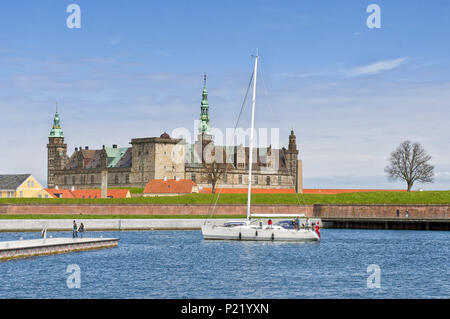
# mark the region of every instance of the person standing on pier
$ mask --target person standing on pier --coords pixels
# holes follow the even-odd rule
[[[77,225],[74,219],[73,224],[73,238],[79,237],[78,236],[77,229]]]
[[[396,212],[397,216],[398,218],[400,214],[400,213],[399,209],[398,208]]]
[[[409,213],[407,209],[406,211],[406,218],[410,217],[409,216]]]
[[[83,233],[85,232],[84,225],[85,224],[81,223],[79,228],[78,231],[80,233],[80,237],[83,238]]]

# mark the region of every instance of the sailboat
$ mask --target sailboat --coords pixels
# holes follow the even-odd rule
[[[256,89],[256,84],[258,64],[258,54],[255,59],[253,78],[252,107],[249,158],[247,216],[246,220],[238,221],[239,220],[228,221],[221,225],[207,224],[205,223],[202,227],[203,238],[210,240],[239,240],[262,241],[291,241],[298,242],[319,241],[321,236],[310,227],[301,228],[298,222],[296,228],[291,220],[281,221],[273,225],[264,225],[259,218],[287,218],[300,220],[304,218],[304,214],[251,214],[251,200],[253,149],[253,139],[255,111]]]

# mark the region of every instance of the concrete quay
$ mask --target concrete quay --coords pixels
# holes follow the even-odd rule
[[[57,254],[106,248],[110,248],[118,246],[119,239],[115,238],[42,238],[44,239],[21,240],[0,242],[0,261],[37,256]]]
[[[92,231],[107,231],[160,230],[200,230],[205,221],[211,224],[221,224],[231,219],[142,219],[76,219],[77,224],[83,223],[87,232]],[[72,231],[73,223],[73,219],[37,219],[33,220],[23,219],[0,219],[0,231],[7,232],[40,231],[44,228],[47,228],[47,231]],[[311,222],[316,222],[321,219],[311,218]],[[273,219],[274,223],[279,219]]]

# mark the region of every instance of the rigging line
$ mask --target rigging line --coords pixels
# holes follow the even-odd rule
[[[246,100],[248,99],[248,94],[250,90],[251,86],[254,76],[253,71],[246,91],[246,93],[242,103],[239,115],[234,128],[232,137],[232,141],[234,141],[235,134],[245,107]],[[213,208],[210,215],[209,214],[210,218],[214,213],[216,207],[221,193],[221,191],[219,191],[216,198]],[[225,146],[225,168],[224,175],[226,175],[228,170],[228,164],[227,166],[228,160],[228,155],[226,151],[227,146]],[[206,224],[206,219],[205,222]]]
[[[260,62],[260,67],[259,69],[261,81],[263,85],[264,92],[266,96],[267,98],[268,96],[268,90],[264,80],[264,78],[262,74],[262,69],[261,64]],[[274,115],[274,113],[268,98],[267,99],[265,99],[269,102],[267,102],[272,115]],[[291,181],[291,185],[295,187],[294,178],[294,176],[290,176],[292,177],[289,180]],[[281,152],[281,148],[280,151],[282,154],[283,159],[287,164],[287,160],[285,155],[284,152]],[[299,207],[301,205],[298,194],[296,191],[296,196]],[[304,199],[303,193],[299,193],[301,194],[303,204],[305,205],[306,203]],[[298,173],[298,167],[297,169],[297,175]]]

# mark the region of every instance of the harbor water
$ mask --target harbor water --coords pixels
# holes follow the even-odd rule
[[[111,237],[120,238],[118,248],[55,255],[0,262],[0,298],[290,298],[450,298],[449,249],[450,233],[442,231],[405,231],[383,230],[323,229],[321,243],[240,242],[236,241],[204,241],[200,231],[148,231],[86,232],[89,237]],[[0,241],[39,238],[39,233],[0,233]],[[70,237],[70,233],[48,233],[56,237]],[[75,273],[78,286],[70,285]]]

